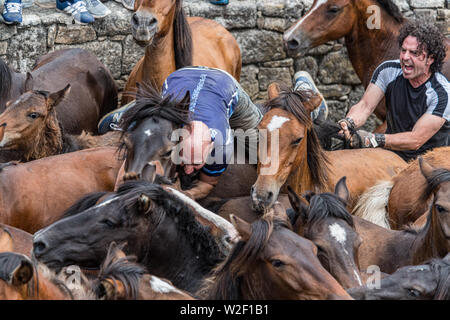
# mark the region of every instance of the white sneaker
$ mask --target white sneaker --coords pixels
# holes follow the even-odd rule
[[[325,119],[327,119],[328,115],[328,107],[326,102],[324,98],[316,86],[311,76],[308,72],[304,71],[297,71],[294,76],[294,90],[310,90],[320,95],[322,99],[321,105],[312,112],[311,111],[311,115],[312,121],[318,117],[320,111],[323,110]]]
[[[87,9],[91,14],[94,18],[103,18],[110,14],[111,13],[110,9],[105,6],[101,1],[97,0],[85,0]]]

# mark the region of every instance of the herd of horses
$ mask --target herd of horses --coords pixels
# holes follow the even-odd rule
[[[278,131],[280,149],[270,152],[272,134],[258,141],[269,148],[265,156],[260,154],[257,164],[230,164],[211,195],[196,202],[182,192],[194,184],[170,159],[174,144],[170,138],[173,131],[189,123],[189,94],[179,101],[172,96],[162,98],[157,89],[172,71],[187,65],[201,65],[223,69],[239,80],[242,61],[239,47],[233,36],[215,21],[196,17],[186,17],[181,0],[161,1],[136,0],[131,22],[133,38],[147,48],[130,75],[121,99],[121,106],[135,99],[135,106],[126,111],[118,130],[98,136],[97,123],[102,117],[119,106],[119,91],[111,74],[96,57],[82,49],[59,50],[41,57],[29,73],[17,73],[0,60],[0,299],[416,299],[450,299],[450,147],[436,148],[408,164],[394,153],[384,149],[328,150],[329,131],[340,129],[324,120],[312,122],[310,114],[318,105],[321,97],[311,92],[295,91],[280,82],[268,87],[268,99],[261,108],[265,114],[258,128],[271,130],[272,119],[285,118]],[[304,53],[310,48],[345,36],[350,58],[360,79],[366,85],[375,67],[382,61],[396,56],[395,34],[405,20],[391,0],[315,0],[307,14],[284,33],[284,45],[290,55]],[[374,4],[381,6],[383,28],[368,32],[359,20],[367,15],[367,7]],[[276,160],[266,155],[276,153],[278,160],[274,174],[260,174]],[[378,269],[379,285],[371,287],[373,266]],[[380,104],[376,114],[384,121],[385,111]],[[122,165],[125,171],[123,181],[117,179]],[[72,282],[75,268],[80,281]],[[443,73],[450,72],[447,61]]]

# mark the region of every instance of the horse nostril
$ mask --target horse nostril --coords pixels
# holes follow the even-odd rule
[[[157,19],[154,17],[150,19],[149,23],[149,27],[152,27],[156,25],[157,23]]]
[[[132,21],[131,19],[132,25],[137,26],[139,25],[139,18],[137,14],[135,12],[132,16]]]
[[[41,241],[38,241],[33,243],[33,252],[36,257],[40,255],[45,251],[47,247],[45,243]]]
[[[268,192],[268,200],[272,200],[273,196],[273,192]]]
[[[299,47],[299,43],[295,38],[293,39],[292,39],[287,42],[287,46],[289,50],[291,50],[295,49]]]

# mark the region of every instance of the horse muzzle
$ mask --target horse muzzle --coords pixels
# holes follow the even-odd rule
[[[253,185],[251,189],[251,196],[252,206],[253,210],[257,212],[258,214],[262,214],[266,211],[271,207],[272,207],[275,202],[276,201],[278,196],[278,192],[267,190],[261,190]]]
[[[283,39],[284,48],[289,57],[300,57],[305,55],[311,47],[311,40],[304,33],[300,31],[300,32],[290,34],[287,32],[284,34]]]
[[[132,33],[133,37],[139,45],[144,46],[148,45],[148,44],[152,43],[155,36],[158,31],[158,23],[157,19],[153,15],[140,13],[141,12],[136,12],[132,15],[131,24],[132,28]]]

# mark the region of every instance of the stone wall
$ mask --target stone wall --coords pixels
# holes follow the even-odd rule
[[[328,43],[312,50],[304,57],[296,59],[288,58],[282,47],[282,33],[310,8],[313,0],[230,0],[230,4],[224,7],[211,5],[207,0],[188,0],[185,5],[188,15],[208,17],[224,25],[236,38],[241,48],[243,59],[243,65],[241,82],[252,98],[258,101],[266,98],[266,88],[271,81],[278,80],[290,83],[294,72],[301,69],[310,71],[317,82],[319,88],[328,101],[333,119],[338,119],[344,116],[349,106],[358,101],[364,91],[348,59],[347,52],[342,40]],[[105,4],[114,12],[105,18],[87,26],[72,24],[69,16],[56,11],[52,3],[36,3],[31,7],[24,10],[24,20],[21,26],[8,26],[0,23],[0,58],[4,59],[17,70],[23,72],[31,68],[36,58],[50,51],[71,47],[81,47],[92,51],[111,71],[121,88],[137,60],[143,55],[144,50],[135,43],[131,35],[130,22],[131,13],[120,4],[111,0]],[[450,35],[450,0],[394,0],[399,6],[404,15],[408,17],[420,16],[435,21],[446,34]],[[373,117],[366,128],[370,129],[375,125]]]

